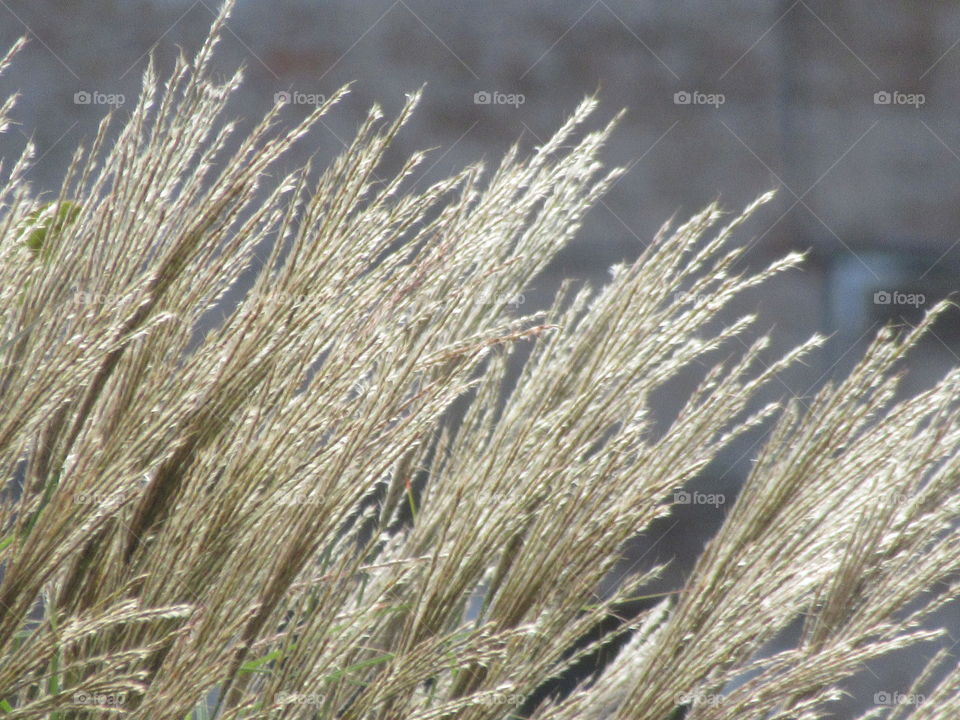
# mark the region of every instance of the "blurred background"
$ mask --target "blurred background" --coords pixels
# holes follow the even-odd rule
[[[607,161],[631,170],[588,217],[579,238],[524,293],[525,311],[543,307],[563,277],[603,283],[611,263],[635,259],[668,217],[685,218],[716,198],[733,213],[769,188],[779,194],[738,236],[750,248],[747,263],[754,270],[791,250],[810,251],[802,271],[788,273],[741,299],[724,320],[757,311],[760,331],[773,331],[772,359],[816,332],[832,334],[826,351],[782,377],[771,393],[806,403],[823,383],[847,373],[879,326],[888,321],[914,324],[933,303],[956,290],[960,277],[960,6],[914,0],[752,0],[655,2],[632,0],[588,0],[452,2],[448,0],[241,0],[220,46],[216,67],[225,76],[245,64],[246,81],[230,108],[248,129],[286,92],[285,119],[292,123],[345,83],[355,82],[351,95],[302,146],[304,161],[315,152],[322,161],[339,153],[372,103],[396,113],[408,93],[426,83],[424,102],[394,148],[397,161],[416,149],[435,148],[418,183],[426,184],[481,158],[493,164],[514,141],[531,150],[552,134],[585,95],[599,93],[598,126],[622,108],[628,111],[608,146]],[[0,82],[0,98],[20,90],[16,126],[0,138],[6,169],[31,137],[37,145],[37,164],[29,175],[37,191],[56,191],[76,144],[92,137],[100,120],[113,107],[122,115],[134,102],[151,52],[168,72],[180,47],[190,55],[204,39],[218,0],[0,0],[0,51],[25,34],[31,42]],[[678,505],[673,517],[631,547],[623,568],[675,560],[661,589],[677,588],[745,476],[763,431],[739,441],[695,483],[696,489],[725,495],[727,505]],[[960,360],[960,314],[951,310],[909,360],[903,393],[927,387]],[[850,697],[837,704],[837,718],[869,706],[874,692],[905,692],[920,658],[903,653],[866,665]],[[658,419],[668,422],[703,368],[680,375],[655,399]],[[947,607],[940,620],[960,632],[960,612]],[[936,647],[910,651],[929,657]]]

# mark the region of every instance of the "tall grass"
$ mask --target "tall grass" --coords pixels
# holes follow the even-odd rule
[[[0,460],[7,478],[0,518],[0,717],[7,718],[408,718],[509,718],[541,684],[579,660],[567,650],[624,600],[644,593],[655,572],[631,575],[610,598],[596,594],[628,540],[670,512],[671,497],[737,436],[769,420],[774,426],[721,530],[705,549],[683,590],[618,628],[632,638],[609,666],[572,692],[532,708],[534,718],[707,719],[818,718],[867,659],[941,635],[924,621],[957,593],[960,444],[960,370],[913,398],[895,401],[898,364],[942,307],[911,332],[883,331],[847,380],[823,389],[805,412],[795,403],[756,406],[755,393],[822,343],[817,336],[772,366],[760,361],[767,340],[741,345],[752,316],[715,330],[718,312],[740,293],[799,263],[793,254],[754,275],[735,271],[746,250],[735,230],[769,195],[726,223],[714,205],[679,227],[665,227],[635,263],[614,268],[608,285],[594,290],[565,285],[548,311],[521,317],[508,304],[576,233],[587,211],[621,174],[603,170],[597,159],[610,130],[581,131],[595,103],[588,98],[551,140],[526,158],[514,147],[491,174],[476,165],[418,192],[409,180],[425,156],[416,154],[385,182],[377,175],[392,139],[412,115],[418,95],[391,121],[374,108],[348,148],[314,180],[309,167],[275,178],[276,163],[343,96],[340,92],[293,129],[280,127],[277,107],[231,151],[231,125],[218,122],[240,76],[219,85],[207,70],[229,3],[194,61],[180,60],[166,84],[148,69],[139,101],[111,144],[106,121],[89,149],[77,151],[58,197],[47,207],[26,182],[32,148],[11,163],[0,188]],[[920,675],[923,703],[877,707],[863,717],[960,718],[960,674],[942,651]],[[652,432],[650,394],[693,362],[712,367],[666,431]],[[198,323],[247,269],[263,261],[253,287],[219,327],[196,339]],[[802,630],[793,648],[772,654],[760,650],[799,622]]]

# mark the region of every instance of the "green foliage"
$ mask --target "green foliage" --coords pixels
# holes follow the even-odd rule
[[[17,234],[22,240],[25,246],[36,256],[42,253],[44,258],[49,258],[52,252],[48,239],[52,239],[61,235],[67,227],[75,221],[81,209],[79,205],[70,201],[64,201],[58,204],[53,202],[44,204],[29,214],[21,224]]]

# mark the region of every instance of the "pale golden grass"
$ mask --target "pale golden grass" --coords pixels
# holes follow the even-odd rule
[[[10,168],[0,192],[0,394],[0,456],[9,486],[20,471],[23,491],[6,496],[0,517],[0,717],[205,718],[208,693],[219,691],[218,718],[508,718],[535,688],[573,662],[564,651],[619,602],[643,591],[653,574],[635,574],[609,599],[595,595],[629,539],[669,512],[671,491],[697,476],[733,438],[771,419],[775,425],[738,500],[680,593],[630,622],[635,637],[603,673],[568,696],[539,706],[535,718],[667,719],[688,698],[690,719],[816,718],[870,657],[938,636],[921,623],[957,593],[960,369],[912,399],[895,402],[896,366],[924,330],[881,334],[846,382],[820,391],[807,411],[795,404],[754,406],[757,392],[822,342],[817,336],[773,365],[761,362],[767,339],[740,346],[755,318],[745,317],[717,330],[717,316],[737,295],[800,263],[794,254],[753,275],[734,271],[746,251],[736,229],[769,195],[726,224],[714,206],[674,230],[666,226],[635,263],[614,269],[610,283],[596,291],[565,286],[548,312],[522,317],[499,301],[521,292],[575,234],[586,213],[622,171],[604,172],[597,158],[610,129],[582,131],[595,102],[587,99],[550,141],[526,158],[515,147],[488,178],[477,165],[417,193],[409,186],[419,153],[385,182],[377,176],[389,143],[414,111],[418,94],[392,122],[374,108],[349,147],[313,182],[308,168],[274,178],[276,163],[338,101],[340,92],[293,129],[279,126],[279,106],[227,157],[231,125],[217,123],[240,76],[218,85],[207,70],[228,5],[195,60],[182,60],[165,86],[148,69],[141,98],[112,144],[105,123],[89,151],[78,151],[58,198],[83,208],[72,223],[48,227],[40,254],[23,246],[41,203],[25,180],[32,148]],[[653,435],[651,393],[695,362],[712,368],[666,431]],[[218,328],[191,345],[198,320],[225,294],[261,247],[273,248],[252,289]],[[919,706],[875,709],[874,717],[960,718],[960,671],[954,670]],[[757,651],[802,617],[804,630],[796,647],[769,657]],[[514,386],[507,367],[531,349]],[[460,423],[450,423],[450,406],[459,399],[467,409]],[[739,348],[739,357],[717,365],[716,351]],[[13,101],[0,105],[1,129]]]

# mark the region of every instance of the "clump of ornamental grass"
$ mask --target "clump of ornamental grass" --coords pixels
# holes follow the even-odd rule
[[[107,120],[89,149],[78,150],[57,198],[37,198],[25,180],[33,147],[12,163],[0,191],[0,459],[6,478],[0,521],[0,717],[463,719],[510,718],[538,687],[579,660],[568,648],[625,600],[643,593],[654,573],[632,574],[608,598],[596,595],[628,540],[670,512],[671,492],[693,478],[731,441],[768,420],[774,425],[737,500],[681,590],[613,631],[633,635],[611,664],[569,693],[530,709],[533,718],[727,719],[820,718],[866,660],[940,636],[928,616],[957,594],[960,445],[960,369],[911,399],[896,400],[897,366],[941,308],[911,332],[881,332],[847,380],[823,388],[805,411],[795,402],[756,407],[755,393],[822,342],[816,337],[772,365],[760,361],[767,339],[743,345],[752,316],[716,329],[717,315],[736,295],[798,264],[792,254],[753,275],[735,271],[746,250],[735,230],[768,195],[728,222],[714,205],[679,227],[666,227],[633,264],[615,267],[608,285],[594,290],[565,285],[547,311],[522,317],[499,301],[522,290],[575,234],[587,211],[621,174],[603,170],[597,158],[611,128],[580,132],[595,103],[587,99],[553,138],[526,158],[514,147],[491,174],[476,165],[418,192],[409,181],[424,156],[417,153],[387,180],[379,177],[383,156],[418,102],[416,94],[393,121],[374,108],[342,154],[314,180],[309,167],[273,178],[276,163],[343,95],[339,92],[293,129],[280,127],[277,107],[230,152],[231,125],[217,123],[240,76],[218,85],[207,71],[227,7],[202,50],[161,85],[151,64],[138,102],[109,146]],[[918,676],[925,703],[876,708],[868,717],[960,718],[960,670],[943,671],[943,651]],[[651,393],[694,362],[711,368],[666,431],[652,432]],[[253,288],[198,342],[194,329],[266,248]],[[760,650],[799,622],[799,640],[773,655]]]

